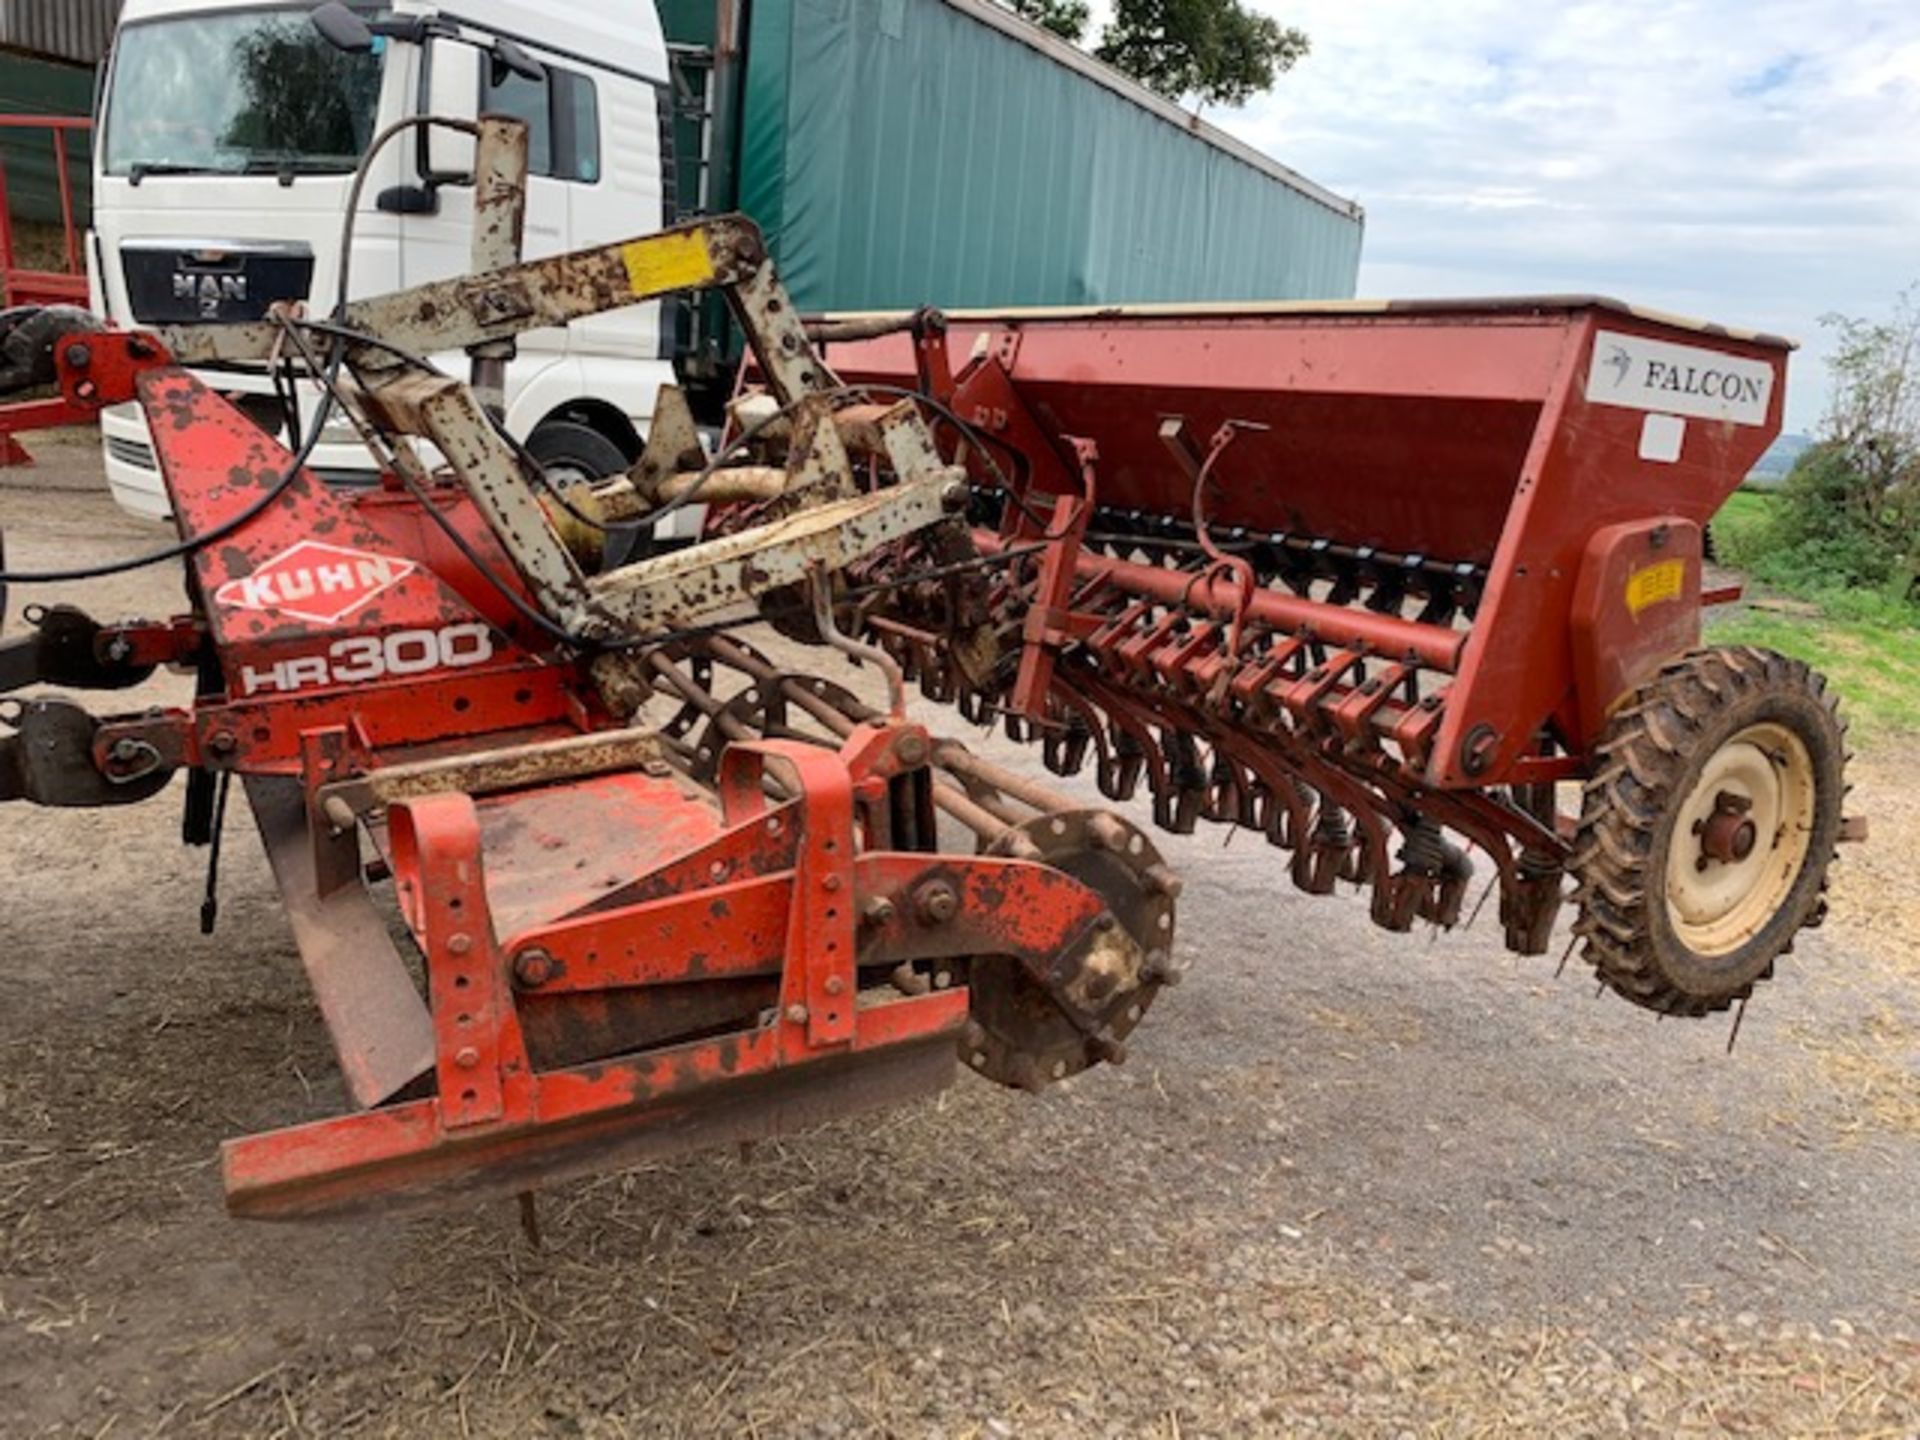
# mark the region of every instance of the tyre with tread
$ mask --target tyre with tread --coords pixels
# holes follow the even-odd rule
[[[1631,1002],[1664,1013],[1699,1017],[1749,997],[1802,927],[1818,923],[1824,912],[1825,879],[1839,838],[1844,795],[1845,727],[1823,677],[1801,662],[1756,647],[1697,650],[1670,664],[1617,711],[1600,746],[1600,771],[1588,782],[1570,870],[1578,881],[1576,930],[1602,982]]]

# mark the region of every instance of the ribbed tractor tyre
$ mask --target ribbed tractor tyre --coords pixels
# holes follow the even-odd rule
[[[1588,783],[1570,870],[1578,883],[1576,933],[1585,939],[1584,956],[1607,987],[1638,1005],[1668,1014],[1701,1017],[1747,998],[1802,928],[1823,918],[1827,875],[1842,828],[1846,727],[1822,677],[1801,662],[1756,647],[1697,650],[1670,664],[1616,713],[1599,748],[1601,768]]]

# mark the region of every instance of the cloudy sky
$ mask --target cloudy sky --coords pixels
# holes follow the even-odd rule
[[[1798,337],[1788,416],[1790,428],[1811,429],[1825,400],[1821,314],[1883,314],[1899,289],[1920,280],[1920,0],[1250,0],[1311,36],[1314,52],[1267,97],[1205,117],[1368,208],[1362,293],[1382,295],[1598,291],[1652,306]]]

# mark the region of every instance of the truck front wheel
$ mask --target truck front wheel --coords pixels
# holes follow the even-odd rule
[[[544,468],[553,486],[563,495],[574,488],[624,473],[633,462],[617,444],[595,429],[575,421],[549,420],[539,425],[528,439],[527,448]],[[600,566],[603,572],[644,557],[650,550],[646,531],[610,530],[603,537]]]
[[[631,461],[615,443],[589,426],[572,421],[550,420],[536,427],[528,441],[528,449],[547,471],[554,484],[563,491],[577,484],[595,482],[627,471]]]

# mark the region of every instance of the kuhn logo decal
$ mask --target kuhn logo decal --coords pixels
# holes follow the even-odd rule
[[[1773,365],[1697,347],[1602,331],[1596,337],[1587,383],[1587,399],[1591,403],[1747,425],[1766,423],[1775,375]]]
[[[249,575],[227,581],[214,591],[215,602],[233,608],[274,611],[325,625],[335,623],[401,581],[417,567],[407,560],[310,541],[303,541],[271,559]]]

